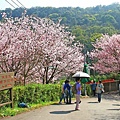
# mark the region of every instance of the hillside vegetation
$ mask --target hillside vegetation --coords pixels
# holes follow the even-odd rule
[[[62,7],[58,8],[52,7],[34,7],[27,9],[27,15],[34,15],[43,18],[49,18],[56,22],[60,19],[62,19],[61,24],[63,24],[67,26],[69,26],[69,31],[71,31],[76,37],[75,41],[79,41],[86,46],[87,50],[87,51],[91,51],[93,48],[91,44],[91,42],[94,42],[101,37],[102,34],[107,34],[111,35],[119,33],[120,29],[120,21],[119,23],[120,17],[120,4],[116,3],[106,6],[101,6],[101,5],[94,7],[89,7],[84,9],[79,7]],[[1,10],[0,13],[6,12],[9,18],[10,16],[14,17],[21,17],[22,13],[25,10],[22,8],[17,8],[13,10],[12,10],[9,8],[5,9],[7,10]],[[2,19],[2,16],[0,16],[0,19]]]

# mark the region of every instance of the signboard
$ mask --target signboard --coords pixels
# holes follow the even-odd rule
[[[0,73],[0,90],[4,90],[8,89],[10,92],[10,100],[8,102],[0,104],[0,107],[6,105],[6,104],[10,104],[12,109],[13,107],[13,95],[12,88],[14,85],[14,72],[8,72],[4,73]]]
[[[8,72],[6,73],[0,73],[0,90],[3,90],[11,88],[14,86],[14,72]]]

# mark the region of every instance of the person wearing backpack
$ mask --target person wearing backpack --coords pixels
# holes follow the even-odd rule
[[[79,110],[79,103],[81,100],[80,99],[81,91],[81,87],[80,78],[76,78],[76,103],[75,110]]]
[[[64,91],[66,95],[66,104],[71,104],[71,86],[68,79],[67,81],[66,79],[66,83],[64,87]]]
[[[59,104],[62,104],[62,100],[64,99],[64,103],[66,103],[66,96],[65,92],[64,87],[66,83],[66,80],[62,86],[62,91],[60,99]]]

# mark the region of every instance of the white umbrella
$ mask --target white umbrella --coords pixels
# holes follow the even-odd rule
[[[72,77],[74,78],[78,77],[83,78],[89,78],[90,76],[90,75],[84,72],[80,71],[76,72]]]

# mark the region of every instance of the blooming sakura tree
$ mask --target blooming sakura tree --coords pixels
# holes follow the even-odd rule
[[[12,18],[7,19],[5,15],[4,20],[5,21],[1,23],[0,30],[0,35],[1,33],[0,40],[1,44],[0,45],[0,56],[1,65],[0,63],[1,72],[6,72],[13,71],[15,72],[15,76],[20,76],[24,81],[24,85],[27,77],[28,78],[31,74],[34,74],[31,71],[37,64],[42,53],[38,43],[36,43],[37,39],[35,38],[36,34],[33,30],[31,30],[32,25],[29,17],[17,18],[16,17],[14,21]]]
[[[53,80],[55,80],[52,78],[57,78],[64,75],[64,76],[67,75],[71,75],[69,74],[73,73],[78,70],[82,69],[82,64],[83,62],[81,61],[82,59],[79,48],[75,46],[69,47],[71,46],[66,47],[66,45],[61,42],[55,41],[54,40],[54,45],[53,43],[51,47],[51,45],[47,45],[47,48],[49,49],[46,49],[45,54],[43,61],[42,60],[39,64],[41,65],[36,66],[35,71],[39,71],[38,73],[42,75],[40,76],[43,81],[44,82],[48,83]],[[46,44],[45,45],[46,47]]]
[[[96,61],[93,65],[94,65],[95,70],[96,70],[102,73],[118,72],[120,72],[120,47],[119,48],[120,44],[120,35],[115,35],[111,36],[105,35],[99,40],[98,40],[94,46],[95,48],[95,50],[92,54],[93,59]]]
[[[5,12],[3,15],[3,20],[0,24],[0,72],[5,72],[14,71],[16,77],[20,77],[23,79],[24,83],[29,82],[42,82],[43,84],[51,82],[55,79],[59,78],[60,76],[73,73],[77,70],[82,70],[82,65],[83,57],[81,53],[81,45],[73,45],[72,43],[74,38],[71,34],[70,32],[65,31],[65,27],[64,26],[60,26],[60,20],[59,22],[55,24],[54,22],[49,19],[44,18],[44,19],[33,17],[35,16],[25,16],[25,14],[23,14],[22,18],[7,18]]]

